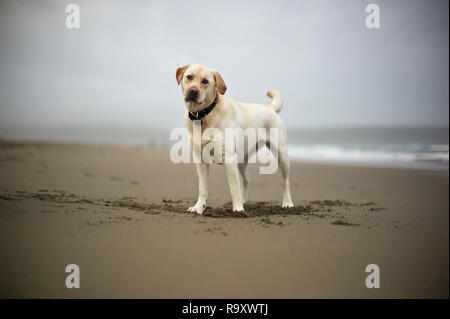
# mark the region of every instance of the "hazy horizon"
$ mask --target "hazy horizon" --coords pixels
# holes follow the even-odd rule
[[[66,29],[65,24],[65,7],[72,1],[1,1],[0,7],[0,134],[9,128],[40,128],[114,126],[167,129],[183,126],[185,108],[181,92],[175,80],[175,68],[190,63],[199,62],[217,69],[222,75],[228,87],[227,95],[241,102],[267,102],[266,91],[275,88],[282,93],[285,103],[280,115],[288,128],[326,128],[349,126],[449,126],[448,1],[400,1],[232,1],[225,3],[210,1],[83,1],[74,2],[80,6],[81,29]],[[381,29],[368,29],[365,25],[365,6],[372,2],[380,6]]]

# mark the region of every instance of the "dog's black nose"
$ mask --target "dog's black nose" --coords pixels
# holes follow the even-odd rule
[[[196,98],[198,94],[199,91],[197,87],[191,87],[190,89],[189,87],[188,94],[188,98]]]

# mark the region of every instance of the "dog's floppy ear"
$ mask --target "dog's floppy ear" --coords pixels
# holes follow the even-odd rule
[[[178,85],[180,84],[182,78],[185,71],[189,66],[190,65],[185,65],[185,66],[177,68],[176,73],[176,77]]]
[[[227,88],[227,87],[224,81],[219,72],[215,71],[214,70],[214,74],[216,86],[219,92],[219,93],[223,95],[226,92]]]

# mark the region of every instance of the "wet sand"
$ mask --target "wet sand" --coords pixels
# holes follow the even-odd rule
[[[23,143],[2,141],[0,147],[0,297],[39,298],[365,298],[448,298],[449,222],[448,172],[302,163],[292,163],[291,184],[295,208],[284,210],[280,208],[282,192],[280,175],[258,175],[257,165],[251,165],[249,202],[244,214],[231,213],[229,194],[223,167],[214,164],[210,172],[210,198],[204,216],[198,216],[185,211],[196,202],[197,179],[194,164],[172,164],[168,149],[160,148],[43,143]],[[376,263],[381,269],[381,289],[368,289],[365,285],[365,266]],[[68,289],[65,285],[67,264],[79,264],[81,275],[81,289]]]

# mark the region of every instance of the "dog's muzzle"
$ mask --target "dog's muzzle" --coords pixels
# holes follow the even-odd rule
[[[190,87],[188,91],[185,99],[186,103],[188,101],[196,101],[198,97],[199,93],[199,91],[197,87]]]

